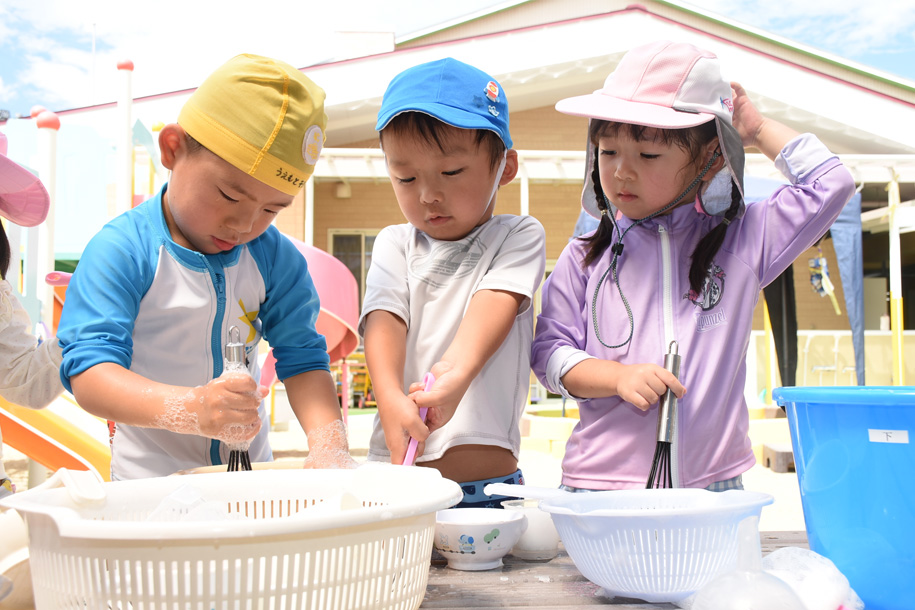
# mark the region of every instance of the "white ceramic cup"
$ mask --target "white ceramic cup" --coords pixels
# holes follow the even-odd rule
[[[518,500],[508,500],[501,502],[503,509],[522,512],[527,517],[527,527],[511,551],[512,555],[526,561],[548,561],[558,554],[560,538],[549,513],[539,509],[539,500],[533,499],[520,499]]]

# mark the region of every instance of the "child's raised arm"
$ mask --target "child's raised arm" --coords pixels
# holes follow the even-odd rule
[[[744,88],[738,82],[731,82],[733,96],[734,112],[732,122],[741,137],[744,147],[755,147],[773,161],[788,142],[799,135],[795,130],[774,120],[763,116],[759,112],[750,100]]]

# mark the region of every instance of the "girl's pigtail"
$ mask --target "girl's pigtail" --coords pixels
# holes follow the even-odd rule
[[[611,211],[601,187],[598,164],[599,152],[595,146],[594,157],[594,164],[592,169],[591,178],[594,192],[598,207],[602,212],[597,229],[591,236],[578,238],[588,243],[588,249],[582,264],[583,268],[587,267],[600,257],[612,243],[614,225],[610,217]]]
[[[6,279],[11,259],[11,248],[4,228],[0,222],[0,279]]]
[[[691,266],[689,272],[690,289],[696,294],[700,294],[705,280],[714,258],[723,242],[728,226],[735,218],[740,208],[741,194],[736,184],[732,183],[732,196],[731,205],[725,213],[723,221],[706,234],[697,244],[691,257]]]

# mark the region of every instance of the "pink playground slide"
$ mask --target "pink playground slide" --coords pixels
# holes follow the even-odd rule
[[[321,306],[316,325],[318,332],[325,336],[330,362],[334,363],[342,361],[355,351],[360,343],[356,329],[359,316],[358,287],[355,279],[350,271],[340,260],[320,249],[306,244],[299,240],[285,235],[306,259],[309,271],[319,295]],[[260,384],[269,387],[276,380],[274,367],[275,363],[271,351],[262,367]]]
[[[326,337],[331,364],[344,359],[355,351],[359,343],[356,328],[359,316],[358,289],[356,280],[349,269],[338,259],[323,250],[310,246],[292,237],[286,236],[305,257],[321,302],[321,308],[317,323],[317,330]]]

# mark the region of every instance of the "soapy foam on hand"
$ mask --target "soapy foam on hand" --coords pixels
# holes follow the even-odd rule
[[[258,421],[248,425],[244,425],[235,423],[225,425],[218,436],[218,439],[226,443],[232,444],[243,445],[242,449],[247,448],[248,442],[249,431],[257,426]]]
[[[309,449],[309,456],[305,459],[304,468],[321,468],[352,469],[358,466],[357,462],[352,458],[349,452],[346,427],[342,420],[335,420],[330,423],[314,430],[307,434]]]
[[[188,411],[186,405],[195,400],[194,391],[190,390],[184,396],[167,398],[164,402],[165,412],[155,418],[153,423],[157,427],[173,431],[179,433],[201,435],[198,414]],[[197,400],[202,403],[202,396]]]

